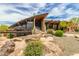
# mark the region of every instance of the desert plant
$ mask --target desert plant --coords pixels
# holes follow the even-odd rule
[[[55,35],[55,36],[62,37],[64,32],[61,30],[56,30]]]
[[[48,29],[47,32],[48,34],[52,34],[53,36],[54,32],[53,29]]]
[[[69,20],[72,21],[74,23],[79,23],[79,18],[77,17],[75,17]]]
[[[1,24],[0,27],[0,31],[4,31],[8,30],[8,26],[6,25]]]
[[[30,41],[26,47],[24,51],[24,55],[27,56],[39,56],[43,54],[43,46],[41,41]]]
[[[15,36],[11,33],[9,33],[8,35],[8,39],[9,37],[10,39],[14,37]]]
[[[78,28],[74,30],[77,32],[79,32],[79,28]]]
[[[67,23],[65,21],[61,21],[60,24],[59,24],[63,31],[67,26]]]
[[[0,38],[2,36],[0,32]]]

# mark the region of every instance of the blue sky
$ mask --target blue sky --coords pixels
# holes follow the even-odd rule
[[[40,14],[45,13],[49,13],[47,17],[47,19],[58,20],[69,20],[71,18],[75,17],[79,17],[79,4],[77,3],[25,3],[27,4],[23,3],[0,3],[0,21],[15,21],[15,22],[28,17],[33,16],[33,14]]]

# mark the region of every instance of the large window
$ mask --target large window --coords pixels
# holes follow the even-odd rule
[[[27,22],[27,30],[32,30],[33,28],[33,22]]]

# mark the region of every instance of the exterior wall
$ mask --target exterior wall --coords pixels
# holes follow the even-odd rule
[[[58,24],[61,22],[54,21],[50,21],[45,24],[49,27],[51,23],[52,24],[52,28],[49,29],[59,30],[58,29],[60,30],[61,28],[62,27]],[[65,32],[74,32],[76,28],[79,28],[78,25],[79,24],[74,24],[73,22],[70,26],[64,29]],[[67,23],[69,23],[68,21]]]

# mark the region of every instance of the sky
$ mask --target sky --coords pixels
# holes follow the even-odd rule
[[[79,17],[79,4],[77,3],[0,3],[0,21],[11,21],[16,22],[22,20],[22,19],[30,17],[34,15],[35,13],[35,15],[39,14],[48,13],[48,17],[47,15],[46,19],[59,20],[69,20],[71,18],[75,17]]]

